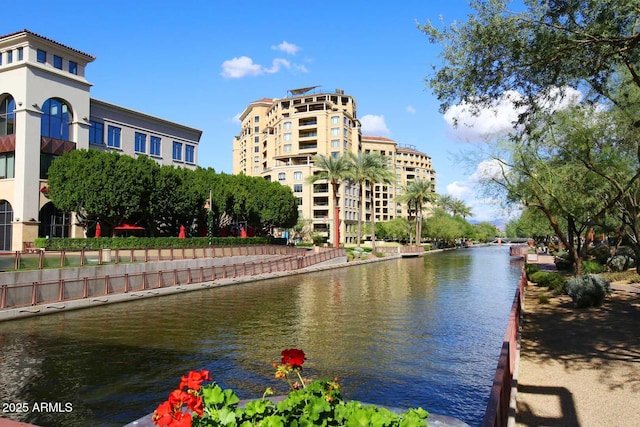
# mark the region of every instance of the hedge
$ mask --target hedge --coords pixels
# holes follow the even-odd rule
[[[179,238],[175,237],[106,237],[102,238],[37,238],[34,243],[35,247],[53,251],[60,250],[65,250],[69,251],[85,249],[95,250],[98,249],[141,249],[186,248],[218,246],[260,245],[274,243],[267,237],[249,237],[245,238],[235,237],[215,237],[211,239],[211,245],[208,237]]]

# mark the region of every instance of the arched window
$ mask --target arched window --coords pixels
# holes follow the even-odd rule
[[[69,107],[65,102],[54,98],[46,100],[42,107],[41,126],[41,136],[54,138],[62,140],[69,141],[71,116],[71,112]]]
[[[1,99],[0,100],[0,136],[10,135],[15,133],[15,103],[14,98],[8,95]]]
[[[50,201],[41,208],[39,216],[39,237],[70,237],[71,214],[57,209]]]
[[[11,251],[12,247],[12,231],[13,211],[10,203],[5,200],[0,200],[0,251]]]

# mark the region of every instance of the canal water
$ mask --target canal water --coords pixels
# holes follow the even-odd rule
[[[339,378],[345,398],[398,407],[422,407],[434,413],[452,416],[478,427],[483,417],[520,271],[520,264],[510,259],[507,247],[485,247],[444,252],[416,258],[394,260],[263,281],[0,323],[0,416],[44,426],[121,426],[153,411],[178,384],[180,376],[193,369],[208,369],[221,386],[233,388],[241,398],[258,398],[269,385],[284,395],[286,385],[274,379],[270,362],[279,360],[282,348],[302,348],[307,355],[304,375],[314,378]]]

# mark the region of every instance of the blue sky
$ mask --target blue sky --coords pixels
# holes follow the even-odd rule
[[[482,201],[473,190],[476,169],[457,163],[455,154],[471,145],[461,140],[475,140],[474,131],[461,132],[452,129],[438,109],[438,101],[425,84],[425,77],[438,61],[438,50],[416,26],[429,20],[465,20],[469,10],[467,0],[357,1],[290,2],[256,1],[121,1],[52,3],[34,0],[26,7],[13,8],[9,18],[0,25],[0,33],[5,34],[26,29],[95,56],[96,60],[87,68],[87,78],[93,84],[92,97],[203,130],[199,151],[199,165],[231,174],[231,150],[233,138],[239,131],[239,122],[235,119],[250,102],[263,98],[285,97],[288,89],[319,85],[327,92],[339,88],[356,98],[364,134],[389,137],[401,144],[409,144],[430,155],[437,174],[437,192],[462,198],[471,206],[476,220],[491,220],[502,215],[493,202]]]

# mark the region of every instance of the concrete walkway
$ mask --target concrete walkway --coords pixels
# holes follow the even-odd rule
[[[638,287],[622,284],[612,284],[612,294],[600,308],[576,309],[568,296],[552,296],[547,289],[530,285],[526,291],[516,403],[516,426],[627,426],[638,425],[637,417],[640,409],[640,338],[637,332],[640,325],[640,291]],[[537,261],[544,269],[555,270],[552,256],[540,255]]]

